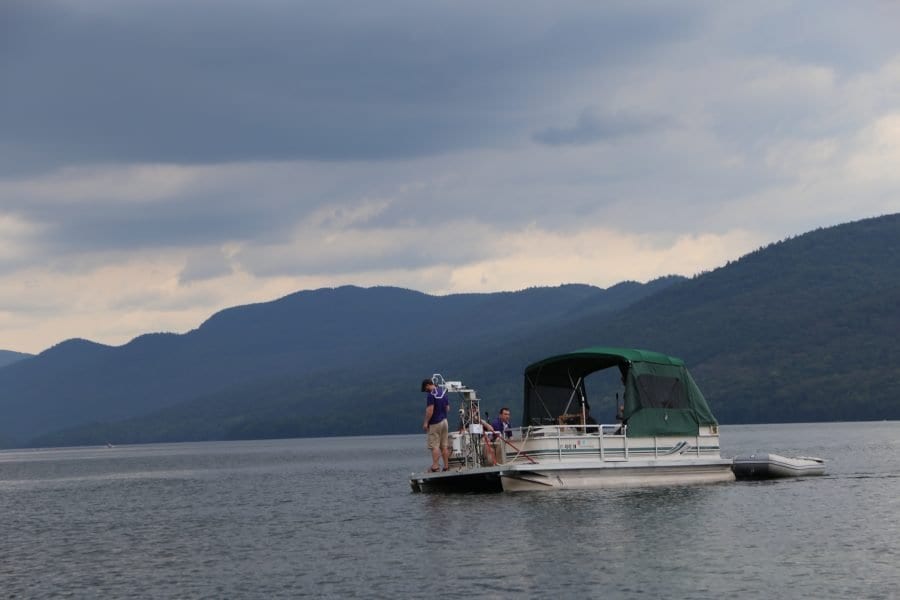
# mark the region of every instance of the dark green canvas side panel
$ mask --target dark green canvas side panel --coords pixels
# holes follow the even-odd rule
[[[689,393],[692,399],[692,406],[700,424],[707,425],[718,425],[717,421],[712,413],[704,396],[688,371],[685,368],[685,373],[689,389]]]
[[[709,425],[717,423],[711,412],[705,399],[685,367],[681,366],[637,362],[631,364],[626,382],[624,413],[627,421],[629,437],[660,435],[697,435],[700,424]]]
[[[627,432],[629,437],[640,437],[672,435],[697,435],[699,424],[693,411],[689,409],[670,409],[646,408],[635,413],[628,421],[628,428]]]

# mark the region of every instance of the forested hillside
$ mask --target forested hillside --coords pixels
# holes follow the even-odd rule
[[[17,352],[5,350],[0,350],[0,368],[21,360],[28,358],[33,355]]]
[[[191,412],[161,426],[173,438],[194,436],[186,423],[203,414],[201,430],[209,427],[247,429],[248,413],[269,423],[273,415],[302,414],[318,408],[319,392],[313,392],[318,381],[326,381],[332,395],[338,390],[337,381],[349,389],[375,373],[393,376],[406,363],[421,381],[418,365],[440,364],[445,353],[461,354],[517,331],[555,322],[567,315],[614,311],[679,280],[671,277],[644,285],[629,281],[606,290],[580,284],[493,294],[468,294],[437,297],[403,289],[347,287],[300,292],[275,301],[224,310],[188,334],[147,334],[116,348],[76,339],[64,342],[31,359],[0,368],[0,436],[19,444],[52,431],[93,423],[112,423],[146,415],[183,402],[209,404],[214,415],[228,415],[222,422],[205,410]],[[341,404],[330,397],[324,406],[332,411]],[[65,443],[66,438],[54,437],[52,443]]]
[[[600,329],[585,327],[612,340],[666,349],[689,362],[719,418],[726,422],[769,422],[900,418],[900,347],[896,344],[900,326],[900,214],[812,232],[759,250],[734,263],[675,287],[626,309],[621,318]]]
[[[121,419],[99,411],[76,427],[48,428],[30,443],[51,444],[225,439],[416,432],[421,410],[418,381],[436,371],[476,387],[491,412],[504,403],[519,411],[523,367],[545,356],[591,345],[641,347],[683,357],[723,423],[900,418],[900,354],[896,342],[900,322],[900,214],[815,231],[762,248],[720,268],[689,279],[669,278],[643,286],[631,283],[604,290],[582,286],[532,290],[518,293],[437,298],[391,288],[323,290],[303,293],[271,303],[224,311],[184,338],[183,346],[169,346],[167,335],[158,338],[168,354],[132,367],[130,378],[147,386],[135,393],[147,400],[141,412]],[[117,363],[104,354],[125,351],[81,343],[77,353],[43,374],[79,369],[91,361],[100,372]],[[198,375],[219,378],[221,386],[187,392],[150,410],[155,393],[145,378],[162,375],[170,389],[174,382],[189,389]],[[98,394],[111,379],[94,376],[79,381],[82,391],[93,384]],[[0,369],[0,389],[8,389],[18,365]],[[190,366],[181,373],[160,367],[172,359]],[[54,357],[52,351],[19,366],[30,366]],[[72,402],[78,406],[91,405],[83,395]],[[135,399],[119,395],[126,406]]]

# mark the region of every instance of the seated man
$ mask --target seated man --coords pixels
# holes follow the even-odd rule
[[[504,437],[508,439],[512,437],[512,428],[510,422],[510,411],[508,407],[502,407],[497,418],[492,421],[491,426],[494,433],[494,438]]]

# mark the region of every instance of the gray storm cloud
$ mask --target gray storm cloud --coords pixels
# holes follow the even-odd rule
[[[500,143],[529,129],[529,116],[547,86],[577,78],[581,70],[633,61],[690,32],[696,19],[690,8],[612,3],[568,3],[565,9],[535,6],[523,11],[521,3],[371,2],[330,3],[170,1],[115,3],[83,0],[47,3],[14,1],[4,7],[7,37],[2,48],[4,91],[0,104],[0,148],[7,172],[59,165],[98,162],[159,162],[192,163],[293,159],[342,160],[406,158]]]
[[[638,135],[645,132],[657,132],[673,124],[670,118],[660,115],[647,115],[616,113],[608,115],[598,115],[594,110],[585,110],[579,116],[574,126],[569,128],[551,128],[535,133],[533,137],[537,142],[549,145],[580,145],[616,139],[632,135]]]

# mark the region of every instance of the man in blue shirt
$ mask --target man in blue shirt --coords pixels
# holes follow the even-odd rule
[[[426,400],[426,409],[422,428],[427,432],[427,448],[431,450],[432,460],[431,471],[436,472],[440,470],[440,459],[443,458],[443,470],[448,472],[450,451],[449,446],[449,435],[447,417],[449,410],[449,400],[446,390],[439,388],[429,378],[422,381],[422,391],[428,393]]]

